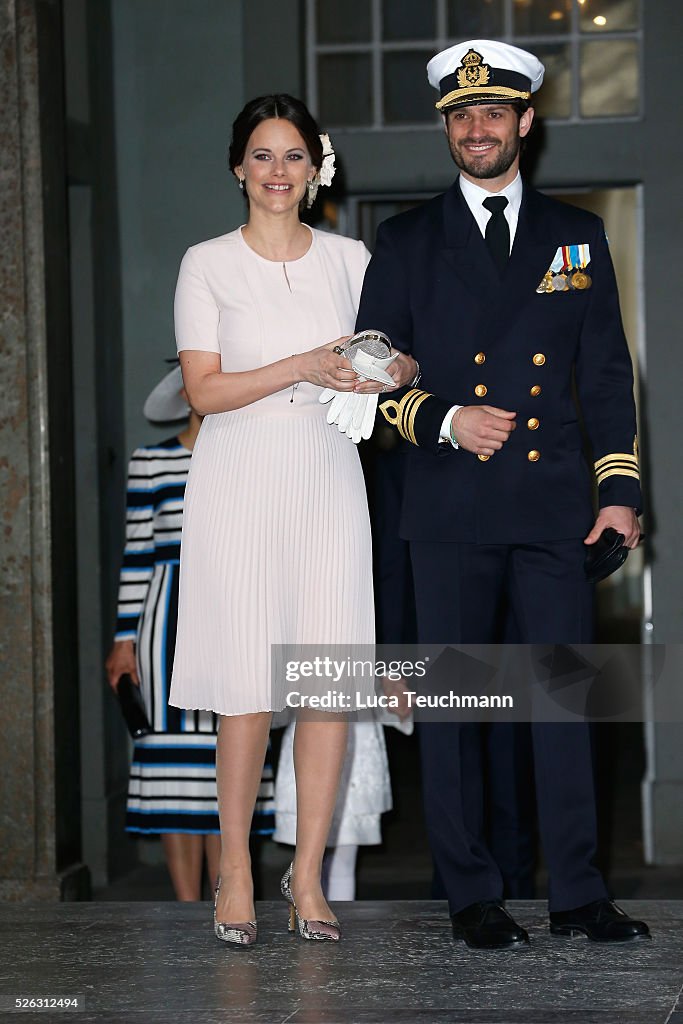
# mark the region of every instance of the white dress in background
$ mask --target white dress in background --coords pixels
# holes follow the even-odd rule
[[[375,721],[363,721],[352,724],[349,730],[348,748],[327,843],[329,847],[343,846],[376,845],[381,843],[380,815],[392,808],[390,778],[382,725]],[[296,791],[293,761],[294,724],[290,724],[284,732],[276,776],[275,795],[275,832],[273,837],[277,842],[296,845]],[[405,731],[410,731],[394,717],[392,724]]]

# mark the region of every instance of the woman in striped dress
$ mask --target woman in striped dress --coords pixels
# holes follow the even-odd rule
[[[218,873],[220,838],[216,791],[216,715],[211,712],[180,710],[167,704],[176,634],[180,544],[185,486],[194,444],[202,419],[186,405],[179,366],[175,368],[150,395],[144,410],[150,420],[168,421],[189,415],[189,423],[181,433],[162,442],[137,449],[130,459],[127,495],[126,545],[121,570],[116,635],[106,666],[110,684],[115,690],[122,674],[128,673],[141,688],[152,733],[135,741],[128,792],[126,830],[138,834],[160,834],[171,879],[178,900],[200,900],[204,859],[212,884]],[[251,831],[269,835],[273,828],[273,785],[271,764],[266,760]]]

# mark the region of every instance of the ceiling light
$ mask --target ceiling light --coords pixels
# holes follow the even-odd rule
[[[605,16],[597,15],[593,20],[594,24],[599,27],[603,27],[607,24],[607,20]]]
[[[559,21],[564,19],[564,13],[560,11],[552,11],[549,15],[549,19],[552,21]]]

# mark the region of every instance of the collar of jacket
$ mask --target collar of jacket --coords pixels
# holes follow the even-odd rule
[[[503,276],[498,274],[480,230],[466,202],[456,180],[443,196],[442,220],[444,244],[442,248],[443,256],[465,286],[485,304],[490,316],[495,318],[495,313],[502,304],[505,316],[509,318],[511,301],[520,306],[524,298],[534,296],[536,287],[543,276],[557,248],[556,236],[548,222],[545,197],[525,183],[513,248]]]

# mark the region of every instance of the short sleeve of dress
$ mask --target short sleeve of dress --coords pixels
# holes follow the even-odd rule
[[[218,329],[220,312],[199,262],[190,248],[185,254],[181,263],[175,294],[174,309],[175,330],[177,350],[196,350],[219,353]]]

